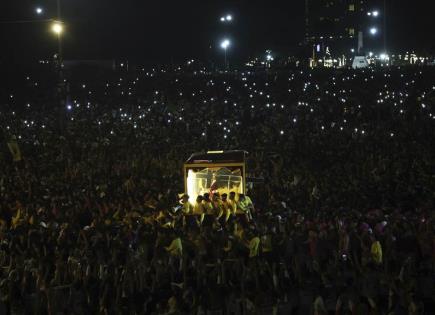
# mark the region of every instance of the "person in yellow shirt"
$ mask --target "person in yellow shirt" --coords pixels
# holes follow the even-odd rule
[[[173,234],[174,238],[169,246],[165,247],[166,250],[171,256],[181,258],[182,256],[183,250],[182,245],[181,238],[176,235],[175,236],[175,233]]]
[[[242,226],[239,222],[235,221],[234,224],[234,229],[233,233],[234,237],[238,238],[241,241],[243,241],[244,234],[244,230]]]
[[[245,214],[247,218],[248,221],[252,220],[252,215],[254,208],[252,200],[247,196],[243,195],[245,194],[240,194],[239,196],[239,200],[237,204],[237,208],[241,210],[241,212]]]
[[[205,216],[205,212],[203,204],[203,196],[199,195],[200,196],[197,196],[195,204],[193,208],[193,214],[198,217],[197,223],[199,224],[197,225],[202,225]]]
[[[225,193],[223,194],[222,195],[222,203],[223,213],[225,216],[225,222],[229,222],[228,221],[230,217],[233,213],[233,207],[229,200],[227,200],[227,194]]]
[[[220,220],[224,213],[224,209],[222,201],[220,197],[219,193],[215,193],[214,195],[213,193],[213,199],[212,203],[214,211],[214,214],[217,215],[217,219]]]
[[[17,227],[19,223],[22,218],[22,213],[21,208],[18,208],[18,209],[14,217],[12,217],[12,227],[15,228]]]
[[[203,202],[202,202],[204,207],[205,213],[208,215],[214,215],[214,208],[211,200],[210,199],[210,195],[207,193],[205,193],[203,197]]]
[[[210,200],[210,196],[207,192],[203,195],[203,199],[204,198],[202,203],[204,208],[205,214],[205,216],[203,224],[206,226],[211,226],[214,220],[215,210],[212,201]]]
[[[184,194],[181,199],[180,202],[182,206],[181,213],[182,211],[183,216],[182,220],[183,224],[183,226],[187,226],[185,225],[191,226],[192,224],[192,220],[194,220],[193,216],[194,212],[194,207],[189,201],[189,196],[186,194]]]
[[[249,258],[251,258],[258,257],[259,255],[260,242],[260,238],[259,237],[254,235],[250,235],[251,233],[247,235],[250,236],[250,239],[248,243],[249,254]]]
[[[182,206],[182,211],[184,215],[189,215],[193,214],[194,208],[194,207],[189,201],[189,196],[186,194],[184,194],[181,199],[180,202],[181,203],[183,207]]]
[[[233,215],[234,216],[236,215],[237,207],[236,197],[236,193],[232,191],[229,196],[228,204]]]
[[[381,265],[383,260],[382,251],[382,247],[379,241],[377,240],[373,237],[372,239],[371,250],[371,255],[373,260],[377,265]]]

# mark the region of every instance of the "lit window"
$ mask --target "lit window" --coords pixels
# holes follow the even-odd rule
[[[349,11],[350,11],[354,12],[355,10],[355,5],[353,4],[349,4]]]
[[[352,36],[356,35],[355,34],[355,29],[353,28],[349,28],[348,32],[349,30],[349,35]]]

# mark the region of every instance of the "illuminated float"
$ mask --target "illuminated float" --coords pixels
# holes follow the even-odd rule
[[[209,151],[205,153],[193,153],[184,165],[184,176],[185,192],[189,197],[189,202],[194,202],[198,195],[202,195],[205,193],[210,193],[212,194],[217,192],[221,195],[225,193],[235,192],[237,194],[246,194],[246,159],[247,151]]]

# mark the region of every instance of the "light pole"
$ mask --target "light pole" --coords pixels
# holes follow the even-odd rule
[[[59,55],[58,57],[61,64],[63,56],[62,37],[61,37],[63,30],[63,25],[61,24],[60,32],[56,34],[58,34],[58,51]],[[60,21],[62,20],[61,13],[61,1],[59,0],[57,0],[57,20]]]
[[[231,43],[228,39],[224,39],[221,43],[221,48],[224,49],[225,63],[225,69],[227,69],[227,50]]]
[[[384,0],[384,10],[383,14],[384,28],[383,32],[384,38],[384,50],[386,53],[387,49],[387,0]]]
[[[383,15],[382,20],[383,18],[383,31],[382,29],[383,35],[383,40],[384,52],[388,51],[387,50],[387,0],[383,0],[383,13],[378,10],[368,11],[367,14],[369,16],[376,19],[377,18],[382,14]],[[373,27],[369,30],[372,35],[376,35],[378,32],[377,28]]]
[[[53,33],[57,36],[58,42],[58,58],[61,63],[62,59],[62,52],[63,54],[62,47],[62,34],[64,30],[64,28],[63,23],[58,21],[54,21],[51,27]]]

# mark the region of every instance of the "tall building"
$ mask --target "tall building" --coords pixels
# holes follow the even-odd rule
[[[317,58],[327,55],[336,56],[348,56],[359,52],[363,53],[370,49],[375,49],[382,41],[382,36],[381,31],[383,28],[382,18],[383,9],[382,0],[305,0],[306,20],[305,43],[307,46]]]

